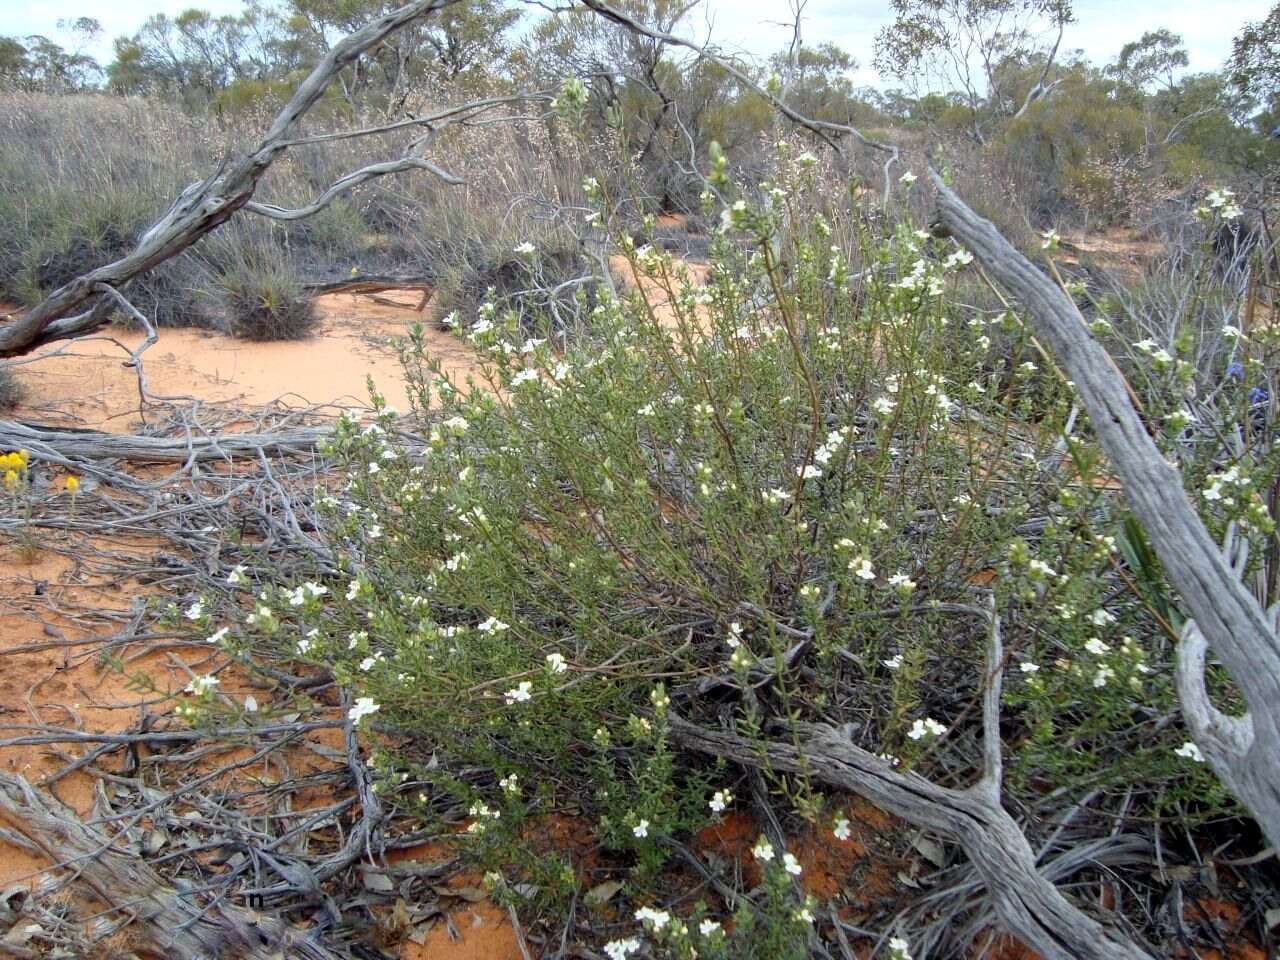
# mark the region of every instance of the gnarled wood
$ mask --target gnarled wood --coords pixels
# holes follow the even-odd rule
[[[0,772],[0,816],[12,830],[56,864],[63,864],[102,904],[126,910],[163,955],[181,960],[279,960],[282,956],[302,960],[338,960],[338,954],[281,920],[236,907],[223,900],[207,904],[172,887],[136,855],[112,846],[109,837],[84,824],[72,810],[45,792],[36,790],[22,777]]]
[[[990,222],[978,216],[931,170],[937,191],[938,222],[977,257],[983,268],[1021,302],[1036,335],[1076,386],[1102,447],[1122,481],[1126,499],[1144,527],[1169,579],[1197,624],[1183,641],[1194,646],[1200,633],[1221,660],[1249,706],[1249,723],[1234,724],[1232,737],[1221,738],[1221,724],[1213,724],[1199,697],[1182,705],[1193,735],[1212,767],[1256,818],[1273,847],[1280,848],[1280,642],[1274,624],[1211,538],[1185,492],[1180,472],[1161,455],[1133,404],[1127,384],[1104,348],[1093,338],[1077,308],[1058,285],[1019,253]],[[1196,690],[1184,676],[1181,693]],[[1202,652],[1194,667],[1201,670]]]

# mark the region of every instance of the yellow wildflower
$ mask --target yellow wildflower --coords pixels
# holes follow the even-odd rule
[[[67,491],[73,496],[77,493],[80,486],[80,481],[77,477],[72,475],[67,477],[65,483]]]
[[[5,489],[13,492],[17,487],[19,479],[17,471],[8,468],[4,475],[3,481]]]

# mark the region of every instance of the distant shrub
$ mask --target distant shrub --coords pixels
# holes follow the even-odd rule
[[[306,338],[314,333],[318,320],[313,304],[294,277],[288,271],[273,267],[256,271],[241,268],[234,269],[220,278],[222,324],[225,331],[239,338],[256,341],[294,340]]]
[[[7,411],[18,405],[26,394],[22,385],[7,365],[0,365],[0,411]]]

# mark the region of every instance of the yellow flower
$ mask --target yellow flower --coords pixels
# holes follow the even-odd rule
[[[19,479],[18,474],[14,469],[9,469],[5,472],[3,481],[6,490],[12,491],[16,489]]]
[[[65,483],[67,491],[74,496],[77,493],[80,486],[80,480],[74,476],[67,476]]]

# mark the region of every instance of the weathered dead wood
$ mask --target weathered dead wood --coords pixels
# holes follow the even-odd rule
[[[224,900],[206,904],[169,885],[136,855],[112,846],[108,837],[83,823],[72,809],[34,787],[20,776],[0,772],[0,813],[11,829],[48,857],[58,870],[74,871],[75,882],[84,885],[101,903],[134,916],[139,929],[166,956],[187,960],[279,960],[281,956],[306,960],[336,960],[340,956],[284,921],[230,905]]]
[[[1179,648],[1179,689],[1184,717],[1198,747],[1227,786],[1247,806],[1275,848],[1280,849],[1280,637],[1272,619],[1241,580],[1239,572],[1213,541],[1184,490],[1181,473],[1162,456],[1133,404],[1128,385],[1104,348],[1093,338],[1074,303],[1054,281],[1018,252],[990,222],[978,216],[931,170],[937,193],[938,222],[975,255],[982,267],[1022,303],[1035,333],[1078,390],[1102,447],[1122,481],[1126,499],[1146,531],[1166,573],[1192,617]],[[1213,708],[1203,690],[1204,648],[1205,643],[1217,654],[1245,699],[1249,712],[1247,718],[1227,718]]]
[[[990,608],[966,607],[967,612],[986,618],[989,629],[983,704],[983,774],[973,786],[962,790],[941,787],[912,772],[900,772],[875,754],[854,745],[847,733],[822,724],[794,724],[800,742],[759,742],[725,731],[703,728],[672,714],[671,734],[681,746],[712,756],[723,757],[748,767],[805,773],[819,781],[855,793],[921,829],[929,830],[959,844],[985,882],[994,909],[1007,929],[1047,960],[1150,960],[1151,955],[1133,942],[1115,936],[1065,898],[1037,867],[1036,856],[1021,829],[1000,803],[1000,785],[1002,766],[999,730],[1003,653],[999,619]]]
[[[262,176],[288,145],[295,127],[342,70],[394,32],[412,22],[455,3],[460,0],[414,0],[365,25],[334,45],[299,85],[258,146],[203,181],[189,185],[169,209],[141,238],[132,252],[117,260],[74,279],[11,323],[0,328],[0,357],[22,354],[42,344],[78,335],[106,324],[109,312],[90,302],[102,296],[100,285],[117,288],[190,247],[250,202]],[[319,208],[343,191],[374,176],[414,169],[433,169],[426,161],[409,157],[350,173],[304,210]],[[303,213],[262,206],[254,212],[288,218]]]
[[[1034,852],[1011,815],[973,790],[958,791],[940,787],[915,774],[898,772],[877,756],[858,747],[838,730],[824,725],[799,725],[802,740],[799,749],[788,742],[759,743],[730,733],[701,727],[672,715],[671,728],[675,741],[686,748],[748,766],[768,765],[773,770],[804,773],[828,785],[856,793],[919,828],[934,832],[960,845],[983,878],[997,913],[1005,927],[1047,960],[1150,960],[1151,954],[1132,943],[1113,937],[1104,927],[1074,906],[1036,868]]]
[[[79,430],[71,431],[0,420],[0,449],[26,448],[39,455],[55,454],[65,459],[184,463],[193,461],[226,460],[238,457],[256,458],[260,454],[309,454],[332,430],[324,427],[300,427],[273,433],[223,434],[219,436],[192,436],[183,438],[137,435],[120,435]]]

